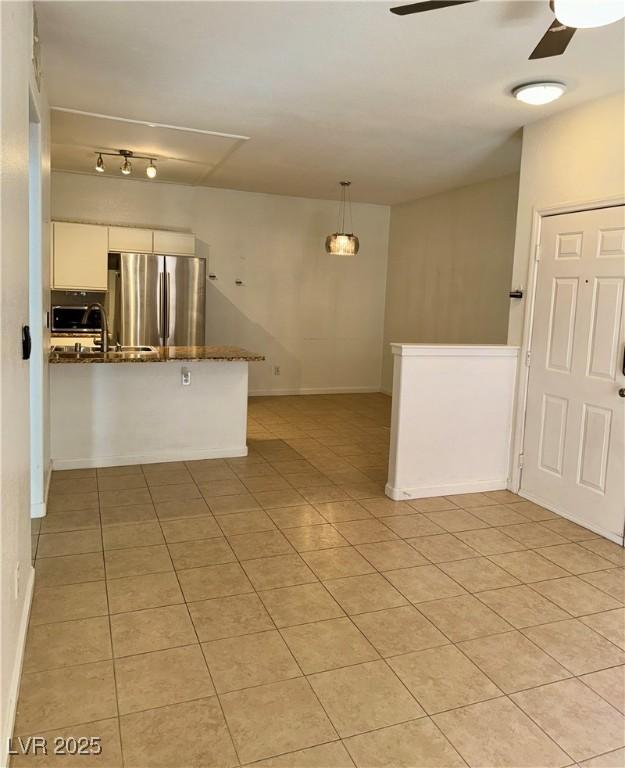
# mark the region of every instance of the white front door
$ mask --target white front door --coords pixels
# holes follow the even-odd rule
[[[624,361],[625,333],[624,305],[625,261],[625,207],[616,207],[545,217],[542,221],[531,349],[521,494],[549,508],[622,542],[625,519],[625,389]]]

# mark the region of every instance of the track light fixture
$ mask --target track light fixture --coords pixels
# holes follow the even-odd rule
[[[132,161],[137,160],[145,160],[150,162],[146,168],[146,174],[149,179],[154,179],[157,175],[156,158],[149,156],[137,155],[132,151],[124,149],[120,149],[115,152],[95,152],[97,159],[95,169],[97,172],[102,173],[105,171],[103,156],[122,158],[122,162],[120,166],[120,171],[127,176],[132,174]]]

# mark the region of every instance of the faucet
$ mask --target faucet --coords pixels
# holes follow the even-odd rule
[[[108,322],[106,312],[102,304],[95,302],[87,306],[83,315],[81,322],[84,323],[87,321],[89,313],[94,309],[99,309],[100,313],[101,325],[100,341],[101,351],[106,354],[109,350],[108,337]]]

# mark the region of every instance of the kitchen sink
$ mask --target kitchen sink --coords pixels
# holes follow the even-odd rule
[[[74,357],[78,356],[85,357],[90,357],[101,356],[102,353],[98,350],[91,348],[84,348],[80,350],[76,350],[74,347],[66,346],[52,346],[51,351],[55,356],[64,357]]]
[[[150,346],[123,346],[109,349],[108,353],[103,353],[100,349],[92,348],[82,348],[78,349],[73,345],[56,345],[51,347],[51,353],[58,359],[86,359],[93,358],[116,359],[124,358],[129,359],[157,357],[159,352],[158,348]]]

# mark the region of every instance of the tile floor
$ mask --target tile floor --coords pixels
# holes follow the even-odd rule
[[[394,503],[383,495],[387,461],[390,400],[382,395],[260,398],[250,401],[249,458],[54,472],[49,514],[33,533],[36,581],[15,734],[101,738],[102,754],[66,757],[13,758],[12,766],[39,765],[226,768],[243,765],[333,768],[387,766],[402,768],[458,766],[623,766],[625,762],[625,555],[623,549],[506,491]]]

